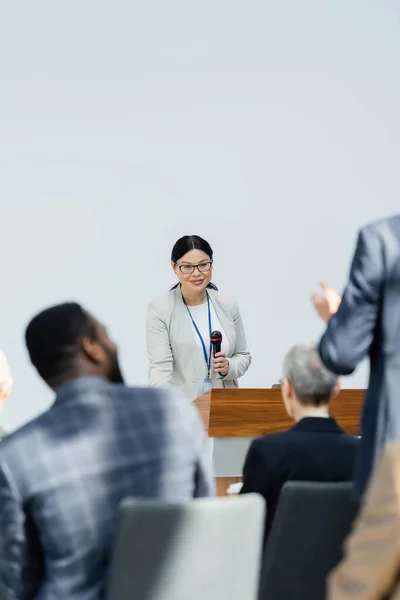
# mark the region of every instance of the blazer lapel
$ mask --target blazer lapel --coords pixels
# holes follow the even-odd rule
[[[174,297],[174,309],[172,315],[173,321],[170,325],[173,330],[173,335],[172,339],[179,349],[183,350],[188,343],[193,347],[192,343],[194,338],[192,326],[187,309],[183,301],[180,286],[175,290]]]
[[[210,297],[216,313],[223,329],[228,339],[229,345],[229,351],[228,356],[232,356],[234,352],[235,343],[236,339],[236,334],[232,318],[227,312],[226,308],[221,302],[216,292],[212,290],[208,290]]]

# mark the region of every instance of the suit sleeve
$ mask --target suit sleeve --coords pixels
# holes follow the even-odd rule
[[[147,346],[147,351],[149,363],[148,383],[150,387],[158,387],[167,386],[171,384],[173,365],[173,357],[169,338],[169,334],[166,321],[163,317],[159,310],[155,307],[154,303],[149,303],[146,332]]]
[[[15,486],[10,483],[11,478],[6,476],[4,465],[0,465],[0,578],[2,589],[9,600],[29,600],[37,595],[39,588],[44,576],[42,554],[35,528],[24,510],[21,498]]]
[[[349,280],[342,297],[342,301],[336,314],[331,317],[326,330],[320,342],[319,350],[322,361],[329,370],[339,375],[347,375],[352,373],[358,364],[367,355],[372,342],[382,293],[382,283],[384,271],[381,242],[376,231],[368,228],[360,232],[350,271]]]
[[[211,454],[208,444],[208,439],[204,433],[202,446],[196,467],[194,496],[195,498],[210,497],[214,497],[216,493],[216,486],[214,470],[213,468]],[[198,431],[199,427],[196,424],[194,433]],[[199,423],[201,429],[203,429],[203,425]],[[198,416],[196,417],[198,422],[199,422]]]
[[[229,359],[229,369],[228,374],[223,378],[226,380],[236,380],[245,374],[249,367],[252,359],[249,351],[247,347],[247,343],[243,323],[236,300],[235,299],[233,309],[233,318],[236,334],[236,342],[233,354]]]
[[[195,404],[190,402],[182,391],[172,388],[160,390],[153,390],[153,404],[154,412],[151,420],[153,424],[150,430],[149,443],[151,447],[151,456],[160,457],[160,460],[152,460],[156,463],[151,470],[153,483],[151,489],[157,489],[159,497],[166,501],[179,501],[194,497],[207,497],[215,495],[215,480],[209,443],[200,413]],[[159,434],[154,447],[154,434],[157,430]]]
[[[265,496],[267,488],[266,471],[267,473],[266,462],[266,457],[262,456],[257,447],[256,443],[253,442],[250,447],[246,458],[243,470],[243,485],[239,494],[256,493]]]

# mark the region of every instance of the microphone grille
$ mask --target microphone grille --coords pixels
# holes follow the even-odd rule
[[[211,341],[220,341],[222,340],[222,336],[221,332],[216,330],[211,333]]]

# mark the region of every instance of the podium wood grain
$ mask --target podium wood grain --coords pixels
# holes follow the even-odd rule
[[[286,413],[281,395],[281,389],[254,389],[215,389],[203,395],[195,401],[199,409],[209,437],[257,437],[271,433],[283,431],[293,426],[293,422]],[[330,408],[331,415],[336,418],[340,426],[348,433],[352,435],[359,435],[359,422],[364,390],[356,389],[343,389],[336,399],[332,401]]]
[[[234,437],[248,437],[253,438],[272,433],[286,430],[293,426],[293,421],[287,416],[281,395],[281,390],[277,388],[269,389],[253,388],[251,389],[214,389],[195,400],[209,437],[213,438]],[[359,435],[359,426],[361,409],[365,390],[359,389],[343,389],[337,397],[331,402],[330,413],[344,430],[351,435]],[[241,477],[223,477],[217,479],[217,495],[226,495],[226,489],[232,483],[241,481]]]

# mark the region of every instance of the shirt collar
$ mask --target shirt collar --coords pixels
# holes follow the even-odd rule
[[[327,413],[310,413],[303,417],[304,418],[310,417],[315,418],[330,418],[330,415]]]

